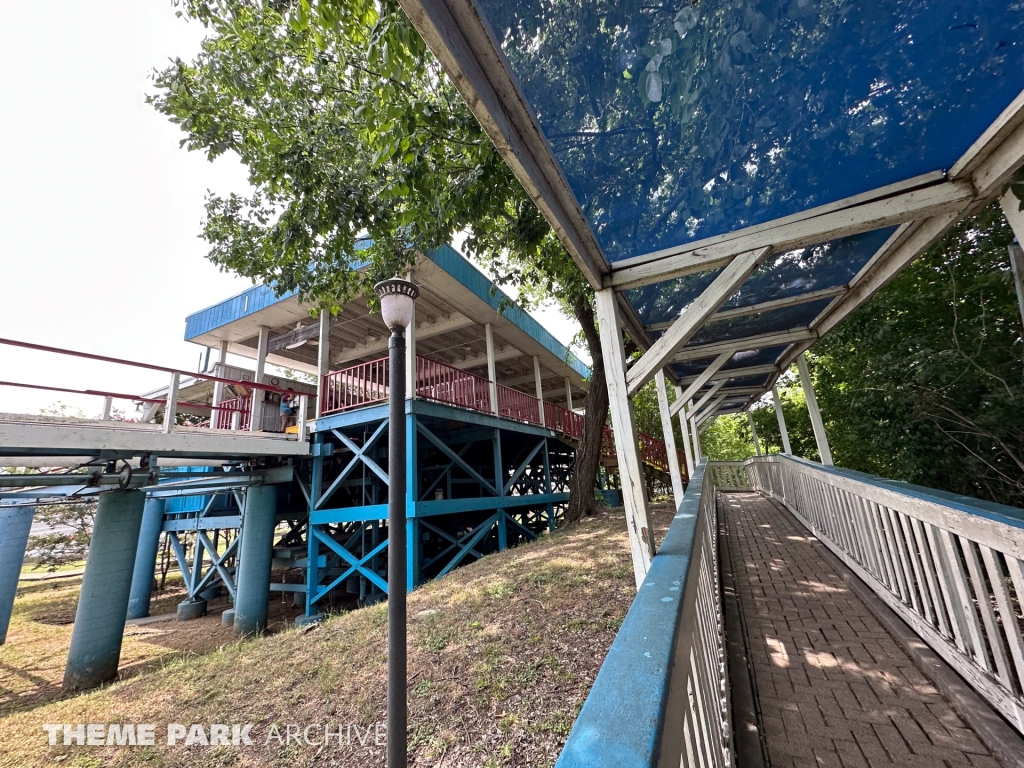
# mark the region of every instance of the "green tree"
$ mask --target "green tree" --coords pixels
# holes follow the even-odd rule
[[[837,465],[1016,506],[1024,504],[1024,386],[1022,326],[1006,247],[1014,238],[998,205],[993,204],[965,220],[819,344],[814,364],[817,391]]]
[[[208,197],[202,235],[210,245],[209,258],[220,267],[271,285],[279,292],[295,290],[303,301],[332,312],[377,280],[410,265],[415,253],[449,242],[454,232],[467,231],[469,252],[488,267],[499,283],[517,286],[526,303],[551,296],[579,322],[593,362],[583,441],[578,454],[567,520],[589,513],[600,456],[601,433],[607,418],[607,394],[591,289],[394,1],[258,2],[251,0],[183,0],[181,13],[204,24],[210,33],[194,61],[177,60],[154,76],[156,91],[148,101],[186,133],[181,145],[214,159],[231,151],[248,169],[253,194]],[[369,260],[371,269],[361,273],[355,268]]]

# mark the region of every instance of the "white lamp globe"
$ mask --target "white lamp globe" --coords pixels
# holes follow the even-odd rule
[[[403,330],[411,324],[413,316],[414,303],[419,294],[418,288],[411,282],[396,275],[394,278],[377,283],[374,287],[374,291],[380,299],[382,318],[387,327],[392,331]]]

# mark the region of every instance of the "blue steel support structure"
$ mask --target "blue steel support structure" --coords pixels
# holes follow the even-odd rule
[[[0,646],[5,642],[13,609],[13,604],[17,591],[18,582],[23,563],[34,514],[34,507],[22,503],[0,507]]]
[[[464,562],[532,539],[553,528],[568,497],[568,482],[575,450],[545,428],[422,400],[408,400],[405,414],[407,431],[406,496],[409,588],[446,573]],[[308,492],[310,507],[307,548],[306,620],[315,616],[329,602],[371,602],[386,596],[387,490],[386,454],[388,419],[387,406],[373,406],[319,419],[316,429]]]

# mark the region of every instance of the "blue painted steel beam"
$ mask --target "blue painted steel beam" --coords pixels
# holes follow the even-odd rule
[[[100,495],[74,624],[63,684],[65,690],[91,688],[116,678],[146,494],[139,491],[116,491]]]
[[[5,642],[11,618],[21,570],[35,510],[32,505],[11,505],[0,506],[0,645]]]
[[[460,499],[448,499],[415,503],[415,517],[421,517],[463,512],[480,511],[492,509],[505,509],[525,506],[544,505],[551,503],[563,503],[568,501],[569,493],[551,493],[549,494],[526,494],[518,496],[484,497]]]
[[[184,518],[177,520],[165,520],[162,525],[162,530],[166,532],[180,532],[200,530],[218,530],[240,528],[242,520],[242,515],[230,515],[226,516],[195,518]]]

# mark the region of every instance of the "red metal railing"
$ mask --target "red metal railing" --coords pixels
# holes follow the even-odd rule
[[[422,398],[486,413],[493,413],[490,382],[484,378],[427,357],[416,356],[416,396]],[[383,358],[326,374],[321,389],[322,414],[326,415],[364,406],[386,402],[388,398],[388,358]],[[497,394],[497,416],[544,426],[578,440],[582,439],[584,420],[582,415],[499,384],[495,387]],[[644,463],[663,471],[668,471],[667,447],[663,441],[645,433],[639,433],[641,459]],[[602,443],[602,457],[613,460],[616,454],[612,430],[605,426]],[[679,453],[680,466],[685,468],[685,461]],[[218,412],[218,426],[222,415]]]
[[[490,392],[490,382],[486,379],[432,359],[417,355],[416,362],[416,393],[418,397],[487,413],[492,411]],[[499,392],[499,404],[502,399]]]
[[[388,374],[387,357],[326,374],[323,378],[321,389],[321,409],[324,414],[333,413],[388,401]]]
[[[235,412],[240,414],[238,430],[249,431],[251,423],[252,407],[252,395],[223,401],[213,408],[213,428],[231,430],[233,426],[233,419]]]

